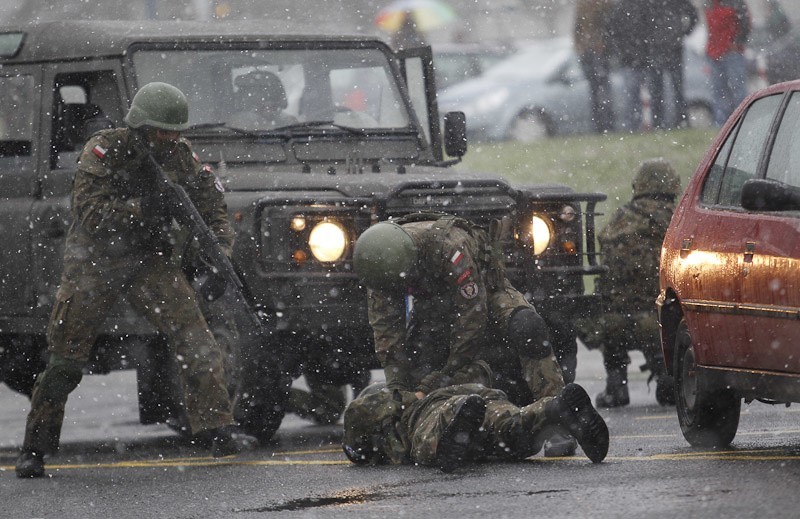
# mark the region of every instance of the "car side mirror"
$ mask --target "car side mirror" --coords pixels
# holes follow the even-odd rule
[[[792,186],[778,181],[766,179],[750,179],[744,183],[741,196],[741,203],[742,207],[748,210],[761,211],[785,211],[800,210],[800,187]]]
[[[462,157],[467,153],[466,117],[464,112],[449,112],[444,115],[444,141],[445,151],[448,156],[455,157]]]

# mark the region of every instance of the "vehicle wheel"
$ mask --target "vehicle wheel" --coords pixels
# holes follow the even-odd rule
[[[701,447],[722,448],[728,446],[733,439],[737,431],[740,413],[741,401],[732,390],[721,389],[710,392],[702,390],[699,383],[695,352],[692,339],[685,321],[681,320],[676,336],[676,349],[674,363],[675,385],[675,396],[678,418],[683,435],[692,446]]]
[[[690,104],[687,110],[688,123],[689,127],[703,129],[712,127],[714,124],[713,113],[711,108],[704,104]]]
[[[533,111],[527,111],[519,114],[512,123],[509,130],[509,138],[514,141],[525,143],[531,143],[539,141],[549,136],[550,132],[546,118],[543,114]]]
[[[265,354],[261,359],[255,360],[244,367],[242,384],[239,391],[234,400],[235,404],[234,413],[236,421],[243,431],[255,437],[262,443],[268,442],[279,428],[286,412],[286,408],[290,387],[292,382],[291,377],[284,373],[279,363],[271,359],[267,359]]]

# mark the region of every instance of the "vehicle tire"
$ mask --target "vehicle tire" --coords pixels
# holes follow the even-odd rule
[[[700,103],[694,103],[689,105],[687,110],[688,124],[689,127],[694,128],[706,129],[714,126],[713,112],[710,106]]]
[[[276,362],[267,355],[262,355],[257,359],[253,359],[243,367],[242,376],[242,383],[238,392],[234,399],[235,404],[234,411],[235,420],[243,431],[257,438],[261,444],[269,442],[280,426],[285,415],[292,379],[282,369],[282,363]]]
[[[686,440],[694,447],[723,448],[729,445],[735,436],[738,426],[741,404],[741,399],[730,389],[720,389],[709,392],[700,388],[694,345],[685,320],[681,320],[677,331],[674,364],[676,408],[681,429]]]
[[[511,124],[508,131],[509,139],[516,142],[529,143],[540,141],[551,135],[549,125],[545,115],[537,111],[530,110],[519,113]]]

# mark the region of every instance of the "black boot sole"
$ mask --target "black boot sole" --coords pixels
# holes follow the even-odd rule
[[[436,457],[437,466],[444,472],[451,472],[466,463],[468,451],[483,422],[486,410],[486,403],[479,395],[470,395],[459,406],[452,421],[446,428],[438,442]]]
[[[578,442],[586,455],[593,463],[601,463],[607,454],[609,445],[609,435],[607,426],[602,417],[592,405],[590,397],[582,387],[576,384],[568,384],[558,397],[561,401],[562,410],[561,423]]]

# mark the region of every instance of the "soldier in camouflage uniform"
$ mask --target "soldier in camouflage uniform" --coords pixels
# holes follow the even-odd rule
[[[651,378],[656,380],[656,396],[659,403],[665,405],[674,403],[672,379],[666,373],[660,346],[660,334],[655,300],[659,290],[659,259],[661,246],[675,207],[675,200],[680,191],[680,179],[668,161],[660,158],[645,161],[640,166],[633,181],[633,199],[617,210],[598,236],[604,263],[609,269],[607,274],[598,280],[596,289],[603,299],[603,313],[590,323],[582,322],[581,339],[591,348],[598,348],[602,350],[607,377],[606,389],[595,397],[597,407],[614,407],[628,405],[627,367],[630,363],[629,350],[641,350],[647,363],[641,369],[651,371]]]
[[[212,438],[214,456],[232,454],[244,447],[243,437],[234,433],[230,398],[226,388],[221,353],[198,306],[193,289],[179,267],[170,260],[175,224],[166,200],[155,187],[154,177],[145,166],[145,153],[151,152],[173,181],[184,187],[225,250],[230,252],[234,239],[221,189],[212,173],[203,168],[180,132],[188,127],[188,104],[182,91],[163,83],[149,83],[139,90],[125,119],[128,127],[100,131],[90,138],[80,156],[72,193],[72,224],[67,238],[62,277],[47,332],[50,357],[46,368],[36,379],[21,453],[16,468],[18,477],[40,477],[44,475],[44,454],[57,452],[67,397],[79,383],[93,345],[108,312],[122,294],[166,338],[180,361],[180,372],[191,433]]]
[[[484,398],[468,389],[466,394],[452,395],[452,386],[474,383],[506,386],[516,394],[527,393],[529,402],[537,409],[526,423],[539,425],[523,427],[526,437],[540,437],[544,432],[544,424],[559,426],[557,403],[575,400],[576,407],[568,409],[567,416],[580,415],[584,427],[577,438],[593,461],[602,461],[608,444],[607,429],[588,398],[581,400],[582,387],[572,384],[565,388],[561,372],[550,345],[545,322],[506,278],[502,262],[494,252],[486,231],[454,216],[419,214],[393,222],[379,223],[364,232],[357,242],[354,253],[354,268],[368,291],[368,310],[378,356],[386,376],[386,392],[406,408],[421,409],[405,422],[406,435],[412,439],[426,424],[435,424],[444,439],[467,438],[469,443],[484,420],[487,399],[509,401],[502,390]],[[436,453],[437,447],[454,454],[413,455],[418,450],[413,441],[408,445],[414,462],[427,464],[436,458],[444,469],[466,459],[464,445],[454,445],[436,435],[424,434],[425,441],[433,442],[427,453]],[[495,364],[504,369],[506,376],[496,377],[483,358],[503,360]],[[542,416],[545,404],[555,401],[549,421]],[[345,414],[345,429],[360,429],[362,425],[349,420]],[[518,455],[531,455],[532,451],[528,448],[519,450]],[[519,407],[514,419],[521,424]],[[497,418],[490,409],[488,421]]]

